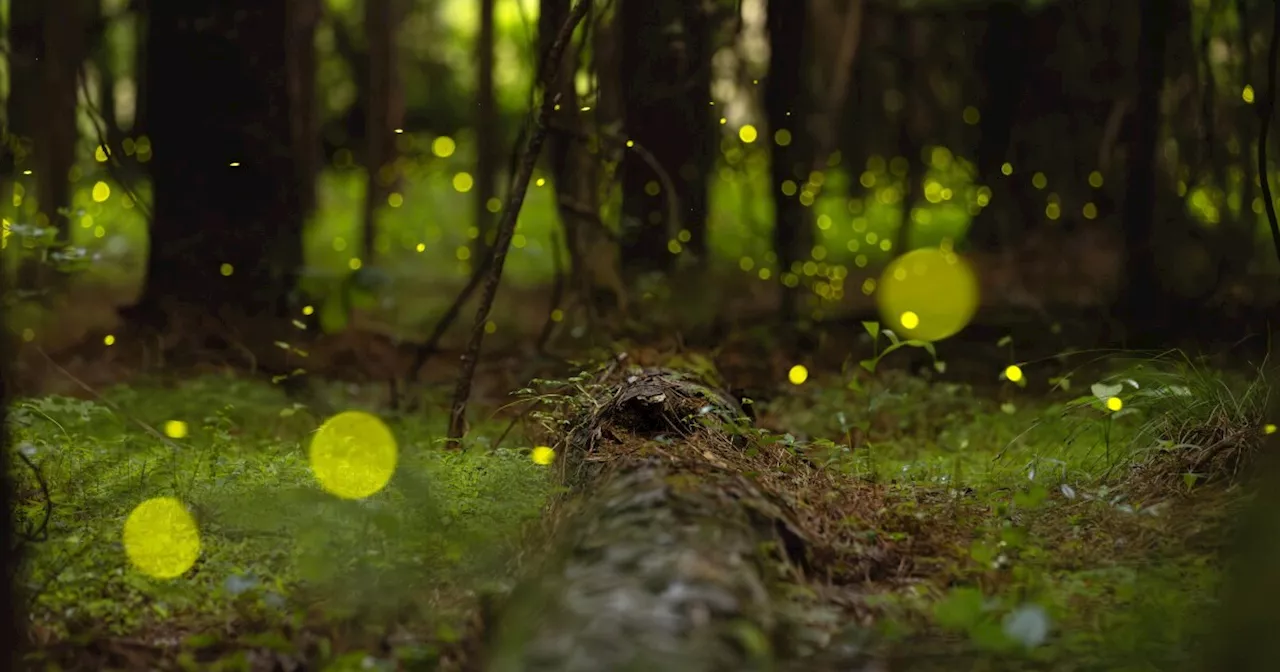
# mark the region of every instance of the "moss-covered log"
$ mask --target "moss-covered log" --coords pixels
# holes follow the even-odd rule
[[[556,508],[548,552],[497,614],[488,639],[486,670],[768,670],[795,653],[797,640],[789,589],[806,573],[808,534],[792,509],[757,475],[789,468],[776,462],[789,451],[761,450],[737,401],[688,373],[662,369],[630,370],[587,390],[578,417],[568,420],[559,465],[568,493]]]

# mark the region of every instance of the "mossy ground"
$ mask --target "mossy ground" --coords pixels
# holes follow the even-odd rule
[[[361,503],[334,500],[317,488],[307,466],[307,441],[321,419],[270,385],[230,376],[205,376],[174,383],[141,380],[102,390],[100,399],[23,398],[12,409],[19,453],[11,465],[19,484],[21,522],[41,539],[28,544],[23,584],[31,596],[32,660],[78,667],[243,669],[264,659],[305,660],[316,670],[366,665],[434,669],[465,633],[479,594],[504,588],[529,550],[519,544],[552,492],[552,474],[532,461],[521,423],[505,433],[517,408],[493,413],[504,400],[482,400],[467,452],[443,451],[444,411],[382,415],[397,436],[402,460],[387,490]],[[1026,366],[1027,389],[1003,380],[976,388],[882,369],[816,370],[798,387],[776,374],[772,400],[755,402],[759,422],[812,461],[846,475],[849,488],[878,488],[882,509],[845,522],[868,540],[908,552],[912,562],[884,577],[843,578],[852,613],[863,614],[909,669],[962,668],[1175,669],[1195,660],[1222,577],[1220,556],[1233,510],[1247,499],[1228,472],[1179,472],[1179,458],[1212,436],[1230,436],[1242,453],[1262,430],[1263,390],[1246,377],[1220,374],[1174,357],[1102,364],[1092,376],[1046,392],[1035,365]],[[174,581],[151,580],[130,568],[120,540],[124,517],[141,500],[176,495],[189,505],[200,526],[203,550],[195,567]],[[362,408],[362,390],[334,383],[327,391],[342,407]],[[169,440],[156,430],[175,418],[189,424],[186,438]],[[1108,411],[1101,398],[1121,397],[1123,411]],[[44,526],[47,489],[54,507]]]

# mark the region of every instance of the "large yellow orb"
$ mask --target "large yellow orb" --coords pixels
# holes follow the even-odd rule
[[[171,497],[160,497],[147,500],[138,505],[125,520],[123,531],[123,542],[127,556],[132,565],[143,573],[156,578],[167,579],[179,576],[192,567],[199,555],[200,547],[198,528],[195,520],[180,501]]]
[[[967,325],[976,311],[979,298],[978,282],[972,269],[967,262],[951,251],[935,248],[925,248],[912,251],[893,260],[885,269],[880,280],[877,300],[884,326],[907,338],[925,341],[939,341],[957,333]]]
[[[374,494],[385,486],[395,471],[398,457],[396,441],[388,427],[376,416],[361,411],[347,411],[336,415],[325,421],[312,438],[309,454],[310,467],[322,488],[333,495],[346,499],[361,499]]]

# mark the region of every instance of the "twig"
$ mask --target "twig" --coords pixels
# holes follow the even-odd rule
[[[586,15],[592,0],[578,0],[561,27],[543,65],[543,71],[548,73],[543,89],[543,99],[534,119],[534,125],[518,171],[513,178],[511,189],[500,220],[492,258],[485,280],[484,289],[466,352],[463,356],[451,412],[448,437],[450,446],[458,447],[465,430],[465,412],[489,314],[500,282],[502,271],[514,232],[518,216],[541,149],[547,137],[548,123],[557,98],[553,94],[557,71],[553,64],[558,63],[576,27]]]
[[[117,170],[121,167],[117,157],[107,138],[107,131],[102,127],[101,114],[93,103],[88,86],[86,68],[82,63],[79,68],[79,80],[81,91],[84,97],[86,107],[90,113],[89,117],[94,128],[97,140],[107,158],[106,164],[109,175],[121,186],[132,201],[141,211],[148,223],[153,222],[153,216],[150,207],[138,197],[137,193]]]
[[[1277,68],[1277,54],[1280,49],[1280,0],[1274,3],[1272,32],[1268,54],[1267,73],[1267,92],[1263,104],[1258,106],[1260,123],[1257,158],[1259,182],[1262,190],[1265,209],[1277,257],[1280,260],[1280,228],[1269,182],[1266,149],[1270,123],[1275,107]]]
[[[455,298],[453,302],[437,322],[428,338],[420,345],[415,348],[415,356],[407,377],[410,384],[416,382],[419,374],[429,358],[439,351],[439,344],[445,334],[457,318],[463,305],[467,302],[486,274],[493,260],[493,248],[490,248],[489,253],[484,256],[464,287]]]

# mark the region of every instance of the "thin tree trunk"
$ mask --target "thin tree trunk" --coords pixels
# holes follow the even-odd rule
[[[804,60],[805,33],[807,28],[806,3],[796,5],[784,0],[768,0],[766,23],[770,45],[769,72],[765,82],[764,105],[769,128],[766,139],[771,149],[771,177],[770,190],[774,203],[773,247],[777,258],[777,271],[782,290],[781,318],[789,322],[798,311],[799,277],[791,267],[807,257],[814,236],[810,210],[797,199],[798,189],[789,196],[781,190],[788,180],[798,186],[806,184],[811,163],[809,135],[803,120],[807,118],[807,101],[810,97],[805,85],[808,80]],[[776,141],[780,131],[790,135],[790,142],[784,145]]]
[[[499,169],[501,147],[494,90],[494,59],[495,39],[494,10],[495,0],[480,0],[480,26],[476,42],[478,74],[476,96],[476,125],[477,157],[475,181],[475,220],[478,232],[474,245],[474,258],[481,259],[486,255],[496,236],[494,214],[489,208],[489,201],[496,196],[497,173]]]
[[[365,28],[368,60],[368,92],[365,130],[367,182],[363,218],[365,262],[374,260],[377,235],[377,214],[396,184],[394,131],[402,121],[403,113],[396,101],[395,35],[394,0],[366,0]]]
[[[1138,82],[1132,143],[1127,162],[1127,180],[1123,206],[1125,243],[1128,263],[1122,313],[1142,334],[1161,328],[1159,317],[1167,310],[1167,297],[1160,287],[1152,241],[1154,230],[1155,163],[1156,147],[1161,130],[1160,99],[1165,77],[1165,52],[1172,11],[1169,0],[1140,0],[1141,21],[1136,77]]]
[[[320,150],[317,103],[315,85],[317,62],[314,41],[322,9],[319,0],[288,0],[289,26],[287,65],[291,120],[291,140],[295,158],[295,173],[299,191],[299,199],[304,219],[312,214],[316,206],[316,182],[320,168]]]

